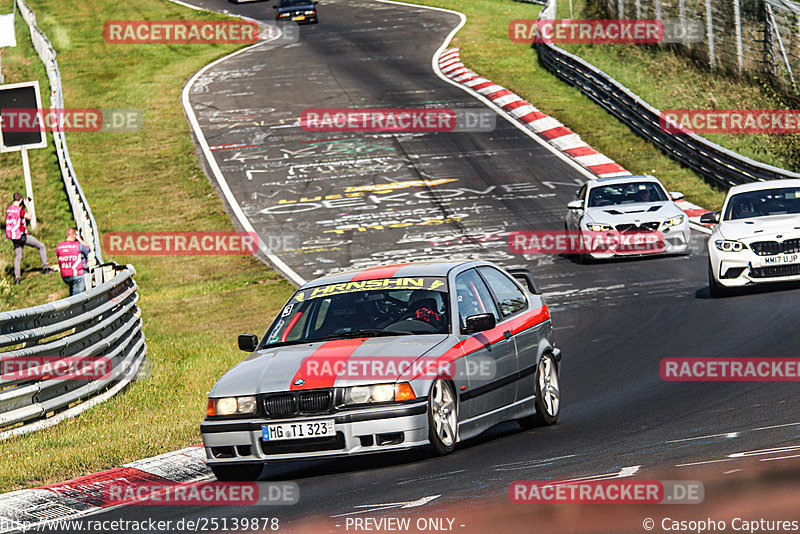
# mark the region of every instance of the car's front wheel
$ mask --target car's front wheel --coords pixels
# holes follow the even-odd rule
[[[260,476],[263,469],[263,464],[242,464],[240,465],[213,465],[209,466],[217,479],[220,481],[256,481]]]
[[[458,418],[456,398],[451,384],[442,379],[436,379],[433,384],[428,399],[429,439],[432,451],[438,455],[450,454],[455,448],[457,438]]]
[[[728,294],[728,290],[721,284],[717,281],[714,275],[712,267],[709,260],[708,269],[709,293],[712,298],[717,298],[726,296]]]
[[[536,414],[518,420],[523,429],[549,425],[556,423],[560,412],[560,389],[557,366],[552,354],[544,354],[541,359],[537,371],[535,391],[535,402]]]

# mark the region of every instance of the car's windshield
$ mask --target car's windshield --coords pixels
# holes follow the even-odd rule
[[[727,205],[723,220],[732,220],[783,214],[800,214],[800,188],[796,187],[778,188],[740,193],[732,196]]]
[[[267,334],[266,345],[312,341],[361,336],[370,337],[418,334],[440,334],[449,332],[447,289],[446,279],[437,277],[408,277],[358,281],[314,287],[298,291],[285,306]]]
[[[282,7],[303,6],[307,6],[312,5],[312,0],[280,0],[279,7],[284,8]]]
[[[644,202],[652,202],[667,201],[666,195],[662,188],[657,183],[648,181],[649,182],[634,182],[604,185],[592,188],[589,192],[589,196],[588,207],[597,207]]]

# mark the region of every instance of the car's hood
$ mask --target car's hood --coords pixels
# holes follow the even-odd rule
[[[670,201],[664,201],[660,202],[640,203],[611,206],[591,207],[586,209],[585,213],[592,221],[602,223],[617,224],[653,221],[660,221],[682,214],[681,210]]]
[[[740,240],[745,242],[767,240],[783,240],[800,237],[800,215],[794,214],[785,214],[724,221],[719,224],[719,231],[723,239],[732,240]]]
[[[414,361],[448,338],[447,334],[433,334],[359,339],[345,339],[285,346],[257,351],[228,371],[213,387],[210,396],[215,397],[258,394],[284,391],[356,385],[370,383],[385,383],[397,381],[399,373],[393,373],[394,369]],[[343,367],[349,360],[352,365],[350,373]]]

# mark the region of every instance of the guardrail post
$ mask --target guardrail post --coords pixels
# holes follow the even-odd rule
[[[707,34],[708,44],[709,66],[711,70],[714,70],[716,65],[715,48],[714,40],[713,17],[711,2],[711,0],[705,0],[706,16]]]
[[[738,72],[739,76],[742,76],[744,71],[744,61],[742,37],[742,26],[740,6],[740,0],[732,0],[734,8],[735,28],[737,51],[737,58]]]

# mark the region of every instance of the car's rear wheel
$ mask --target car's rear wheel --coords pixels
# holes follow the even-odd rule
[[[560,411],[560,389],[557,365],[551,354],[544,354],[541,359],[537,370],[535,390],[535,402],[536,414],[519,419],[520,425],[524,428],[530,428],[551,425],[557,422]]]
[[[454,450],[457,439],[458,419],[456,398],[452,385],[443,379],[436,379],[432,386],[428,399],[429,440],[432,451],[439,456],[449,454]]]
[[[718,298],[726,296],[728,294],[728,290],[717,281],[714,275],[712,267],[709,260],[708,269],[709,293],[712,298]]]
[[[263,469],[263,464],[242,464],[240,465],[213,465],[209,466],[217,479],[220,481],[256,481],[260,476]]]

